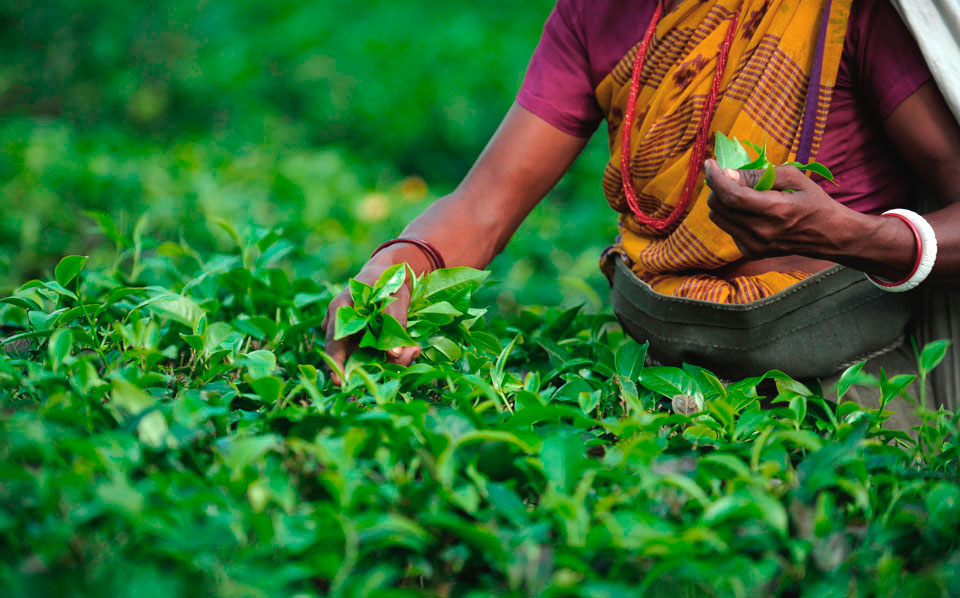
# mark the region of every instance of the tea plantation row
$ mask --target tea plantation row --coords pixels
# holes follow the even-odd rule
[[[410,369],[383,363],[374,351],[361,351],[346,367],[344,387],[334,387],[326,374],[319,326],[336,285],[290,274],[289,258],[298,253],[297,239],[279,230],[227,231],[237,244],[230,252],[197,251],[185,242],[155,243],[141,231],[127,237],[102,215],[99,223],[119,248],[112,267],[87,268],[84,257],[64,257],[51,276],[22,285],[0,303],[0,409],[0,584],[10,596],[672,596],[948,596],[960,593],[960,493],[956,419],[949,411],[921,411],[925,425],[913,435],[884,428],[885,413],[825,400],[822,392],[778,374],[726,384],[702,368],[644,367],[646,347],[626,338],[608,313],[533,307],[505,317],[485,316],[475,296],[483,275],[463,268],[435,273],[417,283],[414,336],[430,350]],[[904,393],[912,378],[875,379],[854,366],[841,381],[840,395],[853,384],[870,387],[887,400]],[[921,375],[934,368],[948,347],[940,342],[923,350]]]

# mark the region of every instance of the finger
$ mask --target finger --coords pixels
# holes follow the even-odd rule
[[[345,362],[351,352],[346,342],[340,341],[332,341],[329,339],[325,346],[325,350],[327,354],[336,365],[338,369],[327,367],[333,382],[336,386],[340,386],[342,381],[338,373],[343,371]]]
[[[405,348],[406,347],[397,347],[392,349],[385,351],[386,360],[390,363],[397,364],[401,364],[401,357]]]
[[[737,171],[738,177],[736,181],[713,160],[707,160],[706,165],[706,181],[716,197],[712,199],[711,208],[718,209],[722,206],[727,209],[735,211],[742,215],[764,215],[779,195],[775,193],[756,191],[749,183],[758,171],[749,170],[743,171]]]
[[[810,184],[816,186],[816,184],[804,174],[804,173],[794,166],[788,166],[775,167],[776,177],[773,190],[784,191],[788,190],[795,191],[800,191],[809,188]]]
[[[739,171],[722,170],[716,160],[706,160],[705,165],[706,183],[713,192],[710,200],[712,204],[711,207],[715,207],[719,204],[734,206],[738,205],[740,195],[743,190],[742,177]],[[735,179],[733,173],[738,173]]]
[[[394,317],[402,325],[406,327],[410,302],[410,293],[404,286],[395,294],[396,300],[390,303],[384,308],[384,312]]]
[[[345,364],[350,355],[355,351],[358,345],[357,336],[349,337],[335,341],[335,333],[334,326],[329,326],[326,331],[324,350],[340,371],[344,370]],[[326,368],[330,373],[331,379],[335,385],[340,386],[343,382],[335,369],[330,367],[328,363]]]
[[[729,219],[723,215],[710,211],[710,217],[714,223],[731,237],[736,245],[741,254],[748,257],[754,254],[750,248],[752,240],[750,230],[746,229],[734,221]]]
[[[421,346],[414,346],[412,347],[405,347],[401,349],[401,352],[398,358],[398,364],[408,368],[420,355],[422,351]]]
[[[722,230],[736,239],[745,236],[748,232],[746,228],[741,225],[727,215],[720,211],[710,210],[709,215],[710,219]]]
[[[409,366],[415,359],[419,357],[422,351],[421,347],[418,345],[412,346],[398,347],[385,352],[386,358],[389,363],[405,366]]]
[[[740,175],[738,181],[743,186],[751,189],[755,188],[763,176],[765,171],[760,169],[752,169],[750,170],[745,170],[735,171]]]
[[[790,165],[775,167],[776,178],[773,189],[778,191],[789,190],[799,190],[812,182],[804,173],[794,166]],[[762,169],[736,170],[732,169],[726,169],[722,171],[726,177],[744,187],[752,189],[760,182],[766,171]]]

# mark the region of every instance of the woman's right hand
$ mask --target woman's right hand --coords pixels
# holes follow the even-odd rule
[[[348,286],[331,301],[321,327],[325,332],[325,351],[342,372],[347,359],[358,347],[362,333],[335,340],[336,314],[340,307],[354,305]],[[424,257],[416,247],[396,245],[385,249],[373,256],[354,278],[361,282],[373,286],[387,268],[399,263],[408,263],[415,271],[420,272],[426,269]],[[385,307],[384,312],[395,318],[405,327],[410,303],[411,282],[408,271],[408,277],[403,286],[396,293],[397,300]],[[422,349],[418,346],[393,349],[385,353],[387,361],[408,367],[420,354]],[[342,381],[336,371],[330,371],[331,378],[336,385],[341,385]]]
[[[525,217],[557,182],[586,144],[587,140],[562,131],[518,104],[514,104],[481,156],[456,190],[435,202],[403,230],[401,237],[422,239],[433,244],[449,266],[466,266],[482,269],[501,251]],[[358,280],[373,285],[384,270],[392,265],[407,262],[418,275],[430,268],[430,262],[418,247],[408,244],[396,244],[379,251],[356,276]],[[337,309],[352,302],[349,291],[344,291],[331,302],[322,326],[326,333],[326,351],[341,372],[346,361],[358,345],[358,338],[334,339]],[[385,310],[406,326],[411,288],[407,285],[397,293],[398,299]],[[418,346],[387,353],[388,361],[408,366],[421,353]],[[335,384],[342,382],[336,372],[331,372]]]

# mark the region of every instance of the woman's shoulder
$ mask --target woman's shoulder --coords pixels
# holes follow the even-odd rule
[[[556,7],[559,16],[566,21],[587,58],[590,68],[590,79],[597,85],[616,64],[642,37],[656,9],[658,0],[558,0]]]

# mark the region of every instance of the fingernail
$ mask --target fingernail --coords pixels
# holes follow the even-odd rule
[[[400,357],[402,350],[399,348],[395,348],[388,351],[388,354],[393,357],[396,358]]]
[[[738,171],[733,169],[727,169],[724,171],[727,176],[734,181],[739,181],[740,175]]]

